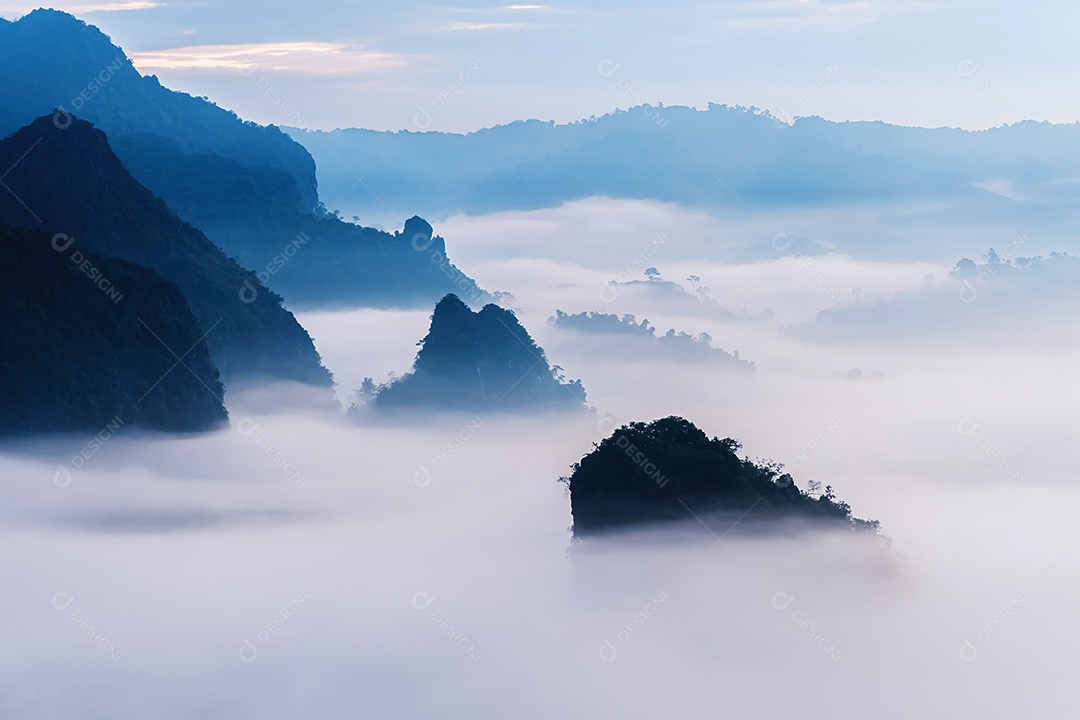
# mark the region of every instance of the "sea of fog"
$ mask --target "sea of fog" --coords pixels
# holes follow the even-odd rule
[[[547,211],[449,219],[440,227],[456,263],[488,289],[506,291],[525,326],[568,377],[582,379],[593,413],[525,418],[482,413],[347,418],[290,385],[229,391],[230,427],[195,437],[120,433],[7,443],[0,453],[0,567],[6,586],[1,624],[8,651],[0,656],[0,716],[14,718],[477,718],[834,717],[839,718],[1074,717],[1080,709],[1074,599],[1080,588],[1080,495],[1075,487],[1076,416],[1070,392],[1080,347],[1012,342],[990,324],[978,348],[954,342],[925,316],[926,333],[898,341],[870,326],[842,344],[805,341],[789,330],[861,292],[891,296],[945,277],[950,261],[861,259],[839,252],[806,258],[775,241],[776,255],[741,263],[717,259],[707,239],[726,235],[723,223],[668,207],[600,200]],[[571,547],[569,501],[558,479],[616,424],[681,414],[710,434],[742,440],[747,456],[784,462],[802,487],[812,480],[828,485],[862,517],[880,520],[892,552],[845,537],[796,529],[770,535],[714,532],[691,523],[671,533],[641,533]],[[369,375],[379,382],[408,369],[430,312],[356,310],[299,315],[338,382],[341,401]],[[757,364],[752,376],[711,364],[645,359],[624,341],[547,324],[555,310],[631,313],[659,328],[710,334],[714,344]],[[643,263],[683,286],[693,274],[728,315],[609,280],[639,279]]]

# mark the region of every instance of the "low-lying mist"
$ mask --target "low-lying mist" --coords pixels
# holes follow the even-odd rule
[[[655,232],[628,238],[620,222],[588,238],[529,240],[510,224],[490,234],[527,247],[511,259],[462,242],[454,256],[486,289],[510,291],[520,319],[554,364],[584,383],[593,412],[525,417],[490,412],[351,418],[287,385],[228,391],[230,427],[205,435],[102,434],[6,443],[0,456],[7,498],[0,510],[0,566],[8,584],[4,629],[11,649],[0,662],[0,715],[25,718],[450,717],[472,718],[695,717],[720,712],[740,717],[1065,717],[1076,712],[1073,604],[1080,562],[1071,398],[1063,391],[1080,358],[1079,347],[991,341],[975,349],[929,339],[880,337],[871,327],[842,341],[810,341],[782,331],[860,293],[896,294],[948,273],[953,262],[859,260],[841,254],[813,257],[816,276],[789,255],[736,265],[696,253],[667,257],[660,246],[636,268]],[[696,523],[572,543],[570,505],[558,478],[618,424],[681,414],[711,435],[739,439],[747,456],[783,461],[799,486],[830,485],[859,517],[880,520],[892,551],[850,536],[781,526],[772,534],[712,531]],[[430,313],[358,310],[298,315],[336,379],[342,403],[364,378],[407,372]],[[658,328],[709,333],[715,345],[755,362],[756,373],[657,359],[546,322],[557,310],[633,313]],[[651,265],[693,294],[692,274],[723,307],[765,316],[741,323],[647,286],[607,285],[633,266],[632,281]],[[576,263],[571,256],[585,243],[609,253]],[[452,237],[480,237],[461,218]]]

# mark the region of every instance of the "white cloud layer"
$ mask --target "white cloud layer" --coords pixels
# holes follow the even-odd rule
[[[255,69],[323,75],[340,75],[369,73],[389,68],[402,67],[405,63],[401,56],[390,53],[368,51],[353,45],[325,42],[277,42],[273,43],[228,44],[187,46],[163,50],[132,53],[131,58],[136,67],[143,71],[170,70],[204,71],[209,70],[235,70],[244,73]]]

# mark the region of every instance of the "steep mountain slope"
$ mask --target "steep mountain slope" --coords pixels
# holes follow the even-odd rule
[[[125,55],[100,30],[60,11],[39,9],[12,23],[0,26],[0,62],[6,70],[0,85],[0,135],[5,136],[39,116],[59,109],[94,123],[116,141],[117,152],[126,160],[127,145],[151,144],[158,163],[182,169],[169,185],[152,188],[166,199],[177,193],[192,192],[209,201],[215,197],[212,185],[200,191],[185,175],[201,155],[230,159],[233,172],[230,182],[241,176],[276,202],[287,196],[294,210],[311,212],[317,202],[314,164],[308,153],[275,128],[246,123],[232,113],[209,102],[163,88],[154,76],[142,77]]]
[[[710,438],[690,421],[672,416],[649,423],[633,422],[619,428],[573,466],[572,476],[564,479],[570,492],[575,537],[628,529],[650,524],[680,522],[711,525],[719,519],[718,531],[726,533],[734,520],[747,527],[765,521],[792,520],[825,524],[856,532],[877,533],[879,523],[854,518],[848,505],[834,497],[830,487],[817,497],[800,490],[780,467],[738,458],[739,443],[732,439]]]
[[[0,24],[0,62],[6,70],[0,77],[0,137],[59,107],[55,120],[62,127],[75,115],[91,122],[108,134],[112,147],[134,177],[164,199],[179,216],[202,230],[219,247],[256,271],[269,287],[286,295],[291,306],[344,305],[428,307],[450,291],[486,300],[487,295],[447,259],[444,246],[419,248],[410,237],[353,225],[323,211],[318,199],[314,162],[308,152],[278,129],[247,122],[211,102],[164,88],[154,76],[142,77],[122,51],[97,29],[63,12],[40,9],[12,23]],[[358,170],[352,182],[378,197],[383,188],[360,179],[367,168]],[[414,213],[405,209],[398,222]]]
[[[255,275],[227,256],[195,228],[176,217],[163,202],[135,180],[114,155],[104,134],[88,123],[74,118],[58,125],[49,114],[0,142],[0,167],[7,169],[0,198],[0,221],[19,227],[36,228],[70,237],[81,250],[150,267],[179,286],[207,335],[207,345],[227,382],[245,376],[264,376],[290,379],[317,385],[330,385],[330,374],[323,368],[309,336],[290,313],[282,307],[280,298],[265,288]]]
[[[376,407],[426,407],[450,409],[502,409],[514,411],[574,410],[585,408],[585,393],[580,381],[567,382],[549,365],[543,350],[539,348],[511,311],[490,304],[475,313],[455,295],[448,295],[438,303],[432,316],[430,330],[422,342],[411,372],[387,386],[375,388],[368,379],[361,391],[372,396]]]
[[[156,272],[125,261],[88,255],[44,233],[20,231],[0,224],[0,388],[0,433],[99,431],[108,426],[184,431],[205,429],[226,420],[222,386],[199,325],[176,284],[163,280]]]

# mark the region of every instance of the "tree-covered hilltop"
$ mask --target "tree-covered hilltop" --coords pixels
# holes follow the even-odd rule
[[[656,335],[656,328],[645,318],[639,323],[634,315],[628,314],[621,316],[599,312],[585,312],[569,314],[557,309],[555,314],[548,322],[560,328],[597,336],[606,336],[616,340],[626,340],[634,357],[667,358],[687,362],[710,362],[749,372],[756,371],[755,364],[739,357],[739,352],[729,353],[721,348],[713,348],[711,336],[706,333],[695,335],[670,329],[663,335]]]
[[[848,528],[854,532],[877,533],[879,522],[854,518],[848,504],[837,499],[828,486],[822,494],[801,491],[779,465],[756,463],[736,455],[742,446],[733,439],[710,438],[687,419],[672,416],[649,423],[633,422],[621,427],[572,467],[572,474],[564,479],[570,492],[574,533],[576,537],[658,523],[700,519],[706,523],[720,515],[728,526],[740,516],[743,523],[759,521],[801,520]]]
[[[0,434],[100,430],[110,424],[173,431],[202,430],[223,422],[227,416],[221,399],[224,391],[198,324],[179,288],[153,271],[125,261],[72,252],[43,233],[21,231],[0,224],[0,388]]]
[[[579,380],[565,381],[558,369],[550,366],[544,353],[518,321],[513,312],[489,303],[476,313],[455,295],[449,294],[436,305],[428,334],[422,341],[411,372],[390,384],[376,387],[369,378],[360,392],[361,399],[367,399],[377,407],[426,407],[450,409],[502,409],[512,411],[556,411],[585,409],[586,394]]]
[[[284,296],[293,309],[329,307],[429,308],[450,291],[478,304],[495,299],[450,260],[444,239],[433,232],[431,225],[417,215],[409,218],[393,233],[344,221],[333,214],[294,214],[282,208],[266,208],[239,219],[230,214],[214,214],[204,205],[180,212],[247,267],[251,267],[270,288]]]
[[[212,243],[202,232],[175,216],[163,201],[133,179],[113,152],[105,135],[87,122],[74,118],[59,124],[51,114],[40,118],[0,142],[0,166],[9,169],[3,180],[9,191],[0,193],[0,220],[16,227],[33,228],[66,235],[73,240],[73,249],[126,260],[151,268],[180,287],[199,322],[208,333],[207,344],[226,382],[243,377],[281,378],[329,387],[332,377],[322,365],[311,338],[282,303],[282,299]]]

